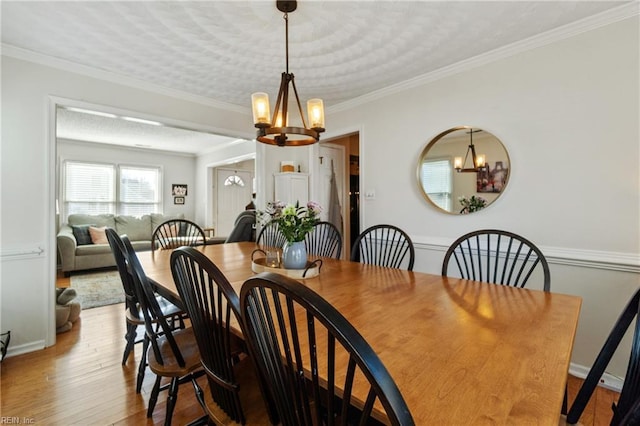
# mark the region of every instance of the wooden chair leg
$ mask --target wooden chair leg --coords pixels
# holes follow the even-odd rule
[[[125,335],[125,338],[127,342],[123,354],[122,365],[125,365],[130,353],[131,353],[135,344],[136,336],[137,338],[136,332],[137,326],[128,322],[127,321],[126,326],[127,331]]]
[[[143,342],[143,346],[140,363],[138,367],[138,372],[136,386],[136,393],[138,394],[140,393],[143,382],[147,364],[147,355],[149,344],[150,343],[148,337],[145,335]]]
[[[191,375],[191,379],[197,399],[200,404],[205,411],[206,413],[206,405],[204,397],[204,393],[202,389],[197,382],[195,376]]]
[[[171,426],[172,416],[177,400],[178,396],[179,378],[175,377],[171,381],[168,392],[167,404],[165,420],[164,425],[167,426]]]
[[[151,418],[159,395],[161,378],[160,376],[156,376],[156,380],[155,381],[154,386],[150,395],[147,413],[147,418]]]

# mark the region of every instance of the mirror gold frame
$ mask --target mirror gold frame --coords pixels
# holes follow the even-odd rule
[[[440,133],[427,144],[419,156],[416,170],[418,186],[425,199],[436,208],[447,213],[456,215],[472,213],[484,209],[493,203],[504,191],[509,179],[511,162],[507,150],[501,141],[493,134],[480,128],[469,126],[458,126]],[[473,145],[477,156],[485,155],[484,166],[479,163],[473,164],[470,145]],[[458,171],[454,168],[457,156],[463,159],[462,169],[470,169]],[[426,188],[427,181],[435,182],[433,188]],[[429,175],[436,178],[429,179]]]

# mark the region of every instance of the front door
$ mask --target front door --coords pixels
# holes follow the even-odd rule
[[[253,173],[249,171],[245,170],[222,169],[218,167],[216,183],[217,217],[216,236],[228,236],[231,232],[236,218],[252,200],[252,185]]]

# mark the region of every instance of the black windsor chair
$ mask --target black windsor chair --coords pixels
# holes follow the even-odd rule
[[[240,309],[238,296],[229,282],[215,264],[202,253],[190,247],[182,247],[174,251],[171,256],[171,269],[176,286],[190,318],[199,350],[203,367],[208,379],[209,392],[205,392],[205,403],[203,407],[210,420],[216,424],[228,424],[232,422],[243,424],[268,424],[269,420],[254,366],[251,360],[246,354],[243,341],[233,333],[232,328],[234,321],[240,325]]]
[[[265,247],[269,247],[282,248],[286,241],[284,234],[280,230],[278,222],[273,220],[265,224],[260,231],[257,238],[256,242],[259,248],[264,249]]]
[[[336,259],[340,258],[342,250],[342,238],[340,232],[332,223],[324,221],[316,223],[316,224],[311,232],[307,233],[305,237],[305,244],[308,255],[312,255],[326,257],[332,257]]]
[[[138,337],[138,326],[144,326],[144,318],[136,294],[132,275],[128,271],[124,244],[116,231],[112,228],[107,228],[105,232],[111,248],[122,283],[125,295],[126,344],[123,355],[122,365],[125,365],[136,343],[143,342],[143,347],[137,375],[136,388],[136,393],[140,393],[147,364],[147,353],[149,342],[146,338],[146,332],[141,340]],[[160,295],[156,294],[155,297],[162,314],[162,318],[166,319],[173,329],[185,327],[184,322],[186,315],[181,309]]]
[[[547,260],[543,254],[535,244],[521,236],[507,231],[492,229],[486,229],[471,232],[461,236],[451,244],[445,255],[442,266],[441,276],[449,276],[451,271],[457,271],[461,278],[515,287],[524,288],[534,272],[540,271],[542,275],[542,291],[550,292],[550,272]],[[566,386],[562,410],[563,414],[567,412],[568,396],[568,390]]]
[[[147,417],[152,416],[160,391],[168,390],[164,425],[170,426],[173,413],[177,402],[179,385],[188,381],[192,382],[196,395],[197,400],[204,406],[204,394],[196,379],[204,374],[193,329],[189,327],[182,329],[172,330],[165,319],[155,297],[154,291],[147,277],[129,240],[126,235],[121,238],[124,245],[128,267],[133,278],[134,286],[138,300],[145,322],[145,332],[150,344],[147,356],[149,368],[157,376],[148,402]],[[162,377],[170,378],[170,382],[161,386]]]
[[[460,274],[461,278],[523,288],[533,273],[540,269],[543,276],[542,290],[550,292],[550,273],[548,263],[544,255],[532,242],[521,236],[507,231],[491,229],[472,231],[460,237],[450,245],[445,255],[442,266],[442,276],[449,276],[452,268]]]
[[[282,425],[286,426],[334,424],[369,424],[375,402],[379,401],[386,414],[385,424],[410,426],[414,424],[412,416],[396,384],[374,351],[358,332],[333,306],[312,290],[299,282],[278,274],[270,273],[261,273],[243,283],[240,297],[241,309],[245,326],[245,336],[265,384],[274,401],[274,405]],[[352,391],[354,387],[368,389],[366,396],[362,395],[362,403],[355,403]]]
[[[640,425],[640,289],[638,289],[629,301],[614,325],[581,387],[565,419],[568,424],[576,424],[580,418],[613,355],[617,349],[623,337],[635,318],[635,325],[629,362],[622,389],[617,403],[612,406],[613,414],[610,424],[614,426],[631,426]]]
[[[190,220],[182,219],[172,219],[162,223],[156,227],[152,235],[151,246],[152,250],[161,249],[174,249],[183,246],[192,246],[205,245],[207,241],[205,235],[204,230],[198,225]]]
[[[358,262],[399,269],[406,265],[406,269],[410,271],[413,269],[415,258],[415,250],[411,239],[408,234],[401,229],[392,225],[383,224],[369,227],[359,234],[353,245],[351,253],[351,260]]]

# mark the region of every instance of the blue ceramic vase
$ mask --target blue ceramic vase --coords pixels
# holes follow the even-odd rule
[[[307,254],[305,245],[303,240],[299,242],[285,242],[283,249],[282,259],[283,261],[283,267],[286,269],[303,269],[306,267],[307,259]]]

